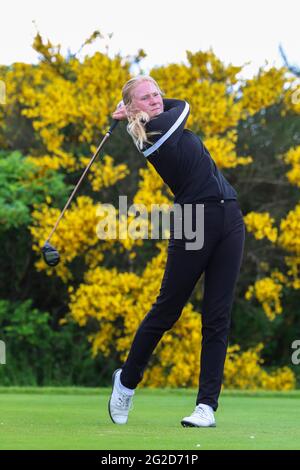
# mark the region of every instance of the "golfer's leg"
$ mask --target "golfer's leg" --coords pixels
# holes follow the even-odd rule
[[[199,386],[199,390],[197,398],[197,403],[204,403],[210,405],[216,410],[218,406],[218,398],[220,393],[223,375],[224,364],[226,355],[230,322],[230,316],[236,282],[239,274],[243,253],[245,233],[245,228],[242,215],[233,205],[230,210],[230,215],[231,219],[230,228],[219,243],[210,259],[205,271],[204,294],[202,308],[202,340],[201,363]]]
[[[149,360],[152,353],[165,331],[169,330],[179,318],[183,308],[191,294],[196,283],[204,269],[209,254],[207,250],[199,250],[202,252],[189,251],[185,251],[182,246],[176,246],[168,253],[168,257],[159,295],[138,329],[134,339],[127,359],[122,369],[121,380],[122,384],[129,388],[135,388],[142,379],[144,370]]]

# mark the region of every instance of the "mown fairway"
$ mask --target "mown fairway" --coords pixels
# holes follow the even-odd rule
[[[219,410],[216,414],[217,427],[206,429],[184,428],[179,424],[182,417],[190,414],[194,407],[195,390],[137,390],[128,425],[119,426],[112,424],[107,411],[107,404],[111,389],[56,388],[34,389],[1,388],[0,393],[0,449],[90,449],[107,450],[126,449],[161,450],[176,449],[180,450],[233,449],[300,449],[300,392],[236,392],[226,391],[222,393]]]

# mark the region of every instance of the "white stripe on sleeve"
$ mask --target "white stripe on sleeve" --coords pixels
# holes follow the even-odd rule
[[[182,112],[181,114],[175,122],[167,132],[154,144],[142,153],[143,153],[145,157],[147,157],[161,146],[176,130],[180,125],[185,118],[189,111],[189,105],[186,101],[185,103],[185,107]]]

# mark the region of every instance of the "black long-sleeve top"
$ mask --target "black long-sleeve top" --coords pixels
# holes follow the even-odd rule
[[[150,136],[151,144],[145,144],[142,152],[159,174],[175,196],[174,202],[179,204],[203,202],[213,200],[237,199],[237,193],[218,169],[209,152],[199,137],[189,130],[183,128],[189,114],[189,105],[186,101],[174,99],[163,99],[164,112],[153,118],[145,125],[146,132],[160,131],[160,134]]]

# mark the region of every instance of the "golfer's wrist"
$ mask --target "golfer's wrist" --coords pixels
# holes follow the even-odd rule
[[[119,112],[114,112],[112,115],[113,118],[119,120],[123,120],[127,119],[127,114],[121,113],[118,111]]]
[[[126,108],[122,100],[118,105],[117,108],[112,115],[113,118],[119,120],[125,120],[128,118]]]

